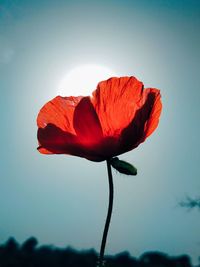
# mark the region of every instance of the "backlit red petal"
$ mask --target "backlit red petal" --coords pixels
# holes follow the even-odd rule
[[[98,84],[97,89],[93,93],[91,100],[93,104],[99,118],[104,136],[118,136],[125,127],[127,127],[132,120],[137,109],[138,102],[141,98],[143,90],[143,84],[138,80],[134,77],[123,77],[119,78],[111,78]]]
[[[161,113],[162,106],[161,102],[160,91],[157,89],[145,89],[143,93],[143,95],[139,103],[138,104],[138,108],[132,121],[122,132],[120,139],[120,151],[123,153],[128,151],[131,150],[136,147],[146,139],[156,128],[158,124],[160,115]]]
[[[106,140],[102,140],[95,144],[87,143],[81,143],[79,137],[66,132],[62,130],[56,126],[52,124],[48,124],[45,128],[38,128],[38,138],[39,144],[38,151],[43,154],[67,154],[86,158],[93,161],[102,161],[106,159],[111,153],[112,155],[112,149],[107,150],[108,146],[113,141]]]
[[[76,142],[76,138],[73,134],[65,132],[54,124],[47,124],[47,126],[43,128],[39,128],[38,131],[37,135],[39,143],[39,145],[38,149],[41,153],[48,154],[52,153],[55,154],[70,154],[71,149],[71,145]]]
[[[39,128],[43,128],[47,126],[49,124],[53,124],[60,128],[61,129],[72,134],[76,134],[75,133],[73,125],[73,121],[74,111],[76,107],[82,98],[83,97],[64,97],[58,96],[53,99],[45,104],[40,111],[37,118],[37,124]]]
[[[150,94],[154,94],[155,96],[155,98],[151,112],[151,113],[147,122],[144,129],[145,133],[145,138],[146,138],[153,133],[153,131],[157,128],[162,109],[162,105],[160,91],[154,88],[149,88],[145,90],[146,95]]]
[[[89,97],[83,97],[76,107],[74,114],[73,123],[74,128],[78,139],[80,143],[84,144],[82,145],[93,146],[100,142],[103,136],[101,126],[98,117]]]

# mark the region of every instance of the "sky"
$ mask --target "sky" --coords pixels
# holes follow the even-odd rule
[[[0,166],[0,243],[5,242],[11,235],[21,242],[32,236],[37,237],[40,244],[51,244],[62,247],[69,245],[77,249],[94,248],[99,251],[108,202],[108,184],[105,162],[95,163],[81,158],[63,155],[41,155],[37,150],[37,129],[36,120],[38,112],[43,105],[58,94],[58,85],[66,74],[81,64],[95,64],[109,68],[120,76],[134,76],[141,80],[146,87],[155,87],[161,89],[163,109],[158,129],[142,144],[134,150],[119,157],[134,164],[138,170],[138,176],[130,177],[113,172],[115,192],[113,214],[105,254],[113,254],[127,250],[134,256],[138,257],[146,251],[161,251],[172,255],[189,254],[195,264],[200,256],[200,210],[189,211],[179,206],[179,202],[187,196],[196,197],[200,195],[200,170],[199,166],[200,146],[199,106],[200,92],[199,86],[200,54],[199,50],[200,44],[200,0],[161,0],[121,1],[117,0],[101,1],[69,1],[65,0],[51,1],[0,0],[0,81],[1,143]]]

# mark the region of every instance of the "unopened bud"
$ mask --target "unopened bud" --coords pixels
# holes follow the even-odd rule
[[[118,160],[120,159],[117,157],[115,157],[110,160],[110,162],[111,166],[121,173],[128,175],[137,175],[137,170],[134,166],[127,162],[122,160]]]

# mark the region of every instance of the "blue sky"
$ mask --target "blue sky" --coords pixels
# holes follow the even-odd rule
[[[48,100],[57,95],[57,86],[63,75],[80,64],[97,64],[106,66],[120,75],[133,75],[141,79],[146,87],[155,87],[161,89],[163,106],[163,111],[159,126],[155,133],[136,149],[121,156],[138,167],[138,175],[133,178],[127,177],[114,173],[115,194],[113,215],[106,252],[111,253],[127,250],[136,257],[149,250],[158,250],[174,255],[188,253],[196,263],[200,250],[199,211],[193,209],[191,213],[177,205],[187,194],[194,197],[200,195],[199,142],[200,127],[199,123],[200,113],[199,106],[200,92],[199,87],[200,1],[143,1],[22,1],[0,1],[0,85],[1,95],[0,99],[1,119],[0,192],[0,241],[4,242],[8,237],[13,236],[21,242],[32,235],[36,236],[40,243],[54,244],[59,246],[70,245],[76,248],[92,248],[99,249],[108,200],[108,188],[105,163],[95,163],[79,158],[62,155],[48,156],[37,153],[36,118],[39,110]]]

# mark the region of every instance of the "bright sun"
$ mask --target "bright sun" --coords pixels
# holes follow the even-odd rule
[[[95,90],[97,85],[100,81],[108,79],[108,78],[116,76],[116,73],[110,69],[106,67],[98,65],[92,64],[87,64],[85,65],[81,65],[73,69],[69,72],[66,75],[61,81],[59,85],[59,91],[58,93],[63,96],[73,96],[84,95],[82,96],[90,95]]]

